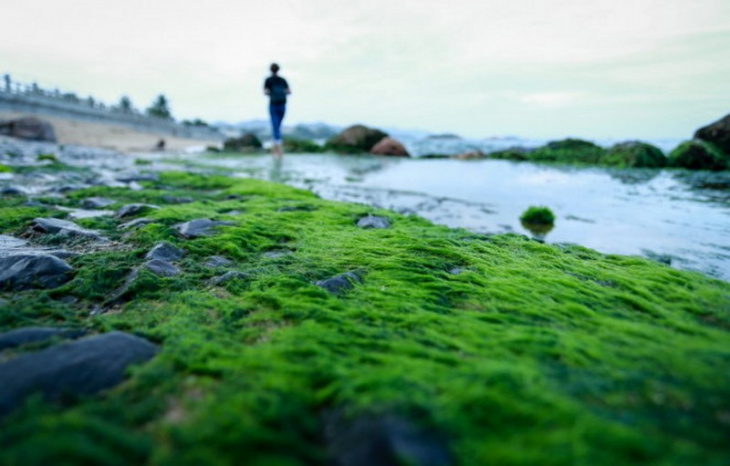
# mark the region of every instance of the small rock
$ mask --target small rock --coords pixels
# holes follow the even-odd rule
[[[27,196],[30,192],[26,189],[21,187],[11,186],[0,189],[0,195],[5,196]]]
[[[362,218],[358,221],[357,226],[366,229],[370,228],[379,229],[386,229],[390,227],[390,224],[388,219],[384,217],[381,217],[369,215]]]
[[[116,203],[116,201],[112,199],[100,197],[92,197],[82,200],[81,206],[86,209],[102,209]]]
[[[38,352],[22,355],[0,364],[0,380],[4,380],[0,387],[0,416],[4,416],[21,405],[28,396],[39,392],[47,401],[65,401],[70,396],[88,396],[113,387],[122,382],[130,365],[146,362],[157,354],[158,348],[147,340],[121,332],[113,332],[53,346]]]
[[[26,253],[0,257],[0,289],[9,289],[14,291],[35,288],[55,288],[69,281],[72,277],[73,268],[62,260],[50,254],[37,254]]]
[[[121,224],[116,228],[122,230],[139,228],[148,224],[154,223],[154,220],[149,218],[140,218]]]
[[[209,268],[215,268],[229,266],[234,262],[222,256],[211,256],[205,263],[204,265]]]
[[[180,269],[174,265],[169,262],[162,260],[157,259],[153,259],[145,263],[144,266],[149,270],[156,275],[164,277],[170,277],[178,275],[181,273]]]
[[[214,277],[209,281],[210,285],[219,286],[229,282],[233,280],[245,280],[249,278],[248,275],[242,272],[234,271],[230,271],[220,276]]]
[[[145,257],[148,259],[155,260],[155,259],[170,262],[181,259],[185,255],[185,251],[167,242],[161,242],[148,252]]]
[[[406,464],[424,466],[448,466],[456,464],[455,460],[444,440],[433,433],[415,426],[407,420],[391,415],[378,417],[370,416],[347,420],[343,415],[337,413],[325,417],[325,437],[333,464],[339,466],[396,466]]]
[[[30,343],[37,343],[54,338],[73,339],[79,338],[87,333],[85,329],[76,329],[45,327],[24,327],[0,334],[0,351]]]
[[[91,185],[83,184],[67,184],[69,185],[64,185],[58,188],[57,189],[56,191],[60,193],[67,193],[75,191],[77,191],[88,188]]]
[[[166,203],[171,204],[183,204],[195,202],[192,198],[188,197],[166,196],[164,196],[163,199]]]
[[[361,283],[362,279],[356,272],[348,272],[329,279],[315,282],[316,285],[333,294],[338,295],[354,287],[354,283]]]
[[[465,270],[462,268],[457,267],[450,270],[449,271],[450,274],[455,275],[459,275]]]
[[[61,234],[69,236],[82,237],[99,240],[103,238],[97,231],[87,230],[72,222],[54,218],[36,218],[31,225],[31,227],[34,231],[51,234]]]
[[[233,222],[223,221],[213,221],[209,219],[195,219],[175,226],[181,236],[190,239],[205,236],[209,236],[213,234],[212,228],[219,226],[233,225]]]
[[[133,203],[121,207],[116,213],[116,217],[121,218],[137,215],[147,212],[154,209],[159,209],[159,206],[151,205],[152,204]]]
[[[270,259],[275,259],[287,256],[293,254],[293,252],[288,250],[271,250],[273,251],[268,251],[263,253],[263,256]]]
[[[116,180],[125,183],[139,182],[150,181],[159,181],[159,176],[154,173],[148,173],[146,174],[134,174],[118,177],[116,177]]]

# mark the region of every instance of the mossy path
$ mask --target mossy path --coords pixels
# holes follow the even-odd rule
[[[585,248],[551,246],[514,235],[486,236],[434,225],[425,220],[361,206],[324,201],[305,191],[260,181],[164,172],[158,181],[143,183],[147,189],[95,188],[73,192],[64,203],[72,208],[91,195],[162,206],[143,215],[154,221],[131,232],[116,229],[122,220],[105,217],[80,220],[81,226],[99,230],[112,240],[108,249],[90,251],[70,260],[76,271],[74,279],[57,290],[4,293],[0,296],[0,328],[5,330],[32,325],[84,327],[96,332],[120,330],[140,335],[161,345],[155,359],[134,369],[126,382],[100,396],[57,406],[33,398],[0,423],[0,464],[245,464],[268,465],[326,464],[328,452],[323,423],[333,411],[349,417],[395,415],[435,433],[447,443],[458,464],[730,464],[730,284],[639,258],[603,255]],[[164,240],[188,251],[178,265],[183,273],[166,279],[142,269],[123,301],[107,309],[104,304],[154,245]],[[21,235],[35,217],[63,215],[42,207],[22,207],[19,200],[1,199],[0,233]],[[209,237],[183,239],[173,225],[198,218],[231,221]],[[348,272],[356,272],[363,280],[341,295],[333,295],[313,283]],[[389,217],[388,229],[360,229],[355,223],[368,213]],[[193,198],[192,204],[166,204],[170,196]],[[233,261],[218,267],[205,264],[214,255]],[[231,279],[213,286],[211,279],[235,270]]]

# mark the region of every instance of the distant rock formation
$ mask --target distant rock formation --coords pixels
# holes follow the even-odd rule
[[[374,145],[370,151],[371,154],[377,155],[410,157],[410,155],[401,142],[393,138],[385,137],[381,141]]]
[[[51,142],[56,142],[57,140],[53,126],[48,122],[32,117],[25,117],[17,119],[9,120],[0,122],[0,134],[27,140]]]
[[[363,125],[354,125],[346,129],[334,137],[328,140],[325,147],[330,150],[347,153],[359,153],[368,152],[379,142],[389,135],[379,130],[367,127]]]
[[[697,139],[713,144],[727,155],[730,155],[730,113],[727,116],[711,124],[697,130],[694,137]]]
[[[253,133],[248,133],[236,138],[230,138],[225,141],[223,147],[225,151],[244,152],[248,152],[258,150],[263,147],[261,140]]]

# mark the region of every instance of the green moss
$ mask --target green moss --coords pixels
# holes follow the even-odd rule
[[[13,171],[12,168],[2,164],[0,164],[0,173],[9,173]]]
[[[317,153],[324,152],[324,147],[312,141],[308,140],[292,138],[284,138],[284,150],[289,153]]]
[[[623,168],[660,168],[666,166],[667,159],[659,148],[649,144],[636,141],[617,144],[610,148],[606,154],[600,160],[600,164],[605,165]]]
[[[39,154],[37,157],[37,161],[49,161],[53,163],[58,163],[59,161],[56,155],[54,154],[49,153],[47,154]]]
[[[730,158],[724,154],[716,147],[710,143],[699,140],[693,140],[684,142],[672,151],[668,157],[668,166],[691,169],[716,170],[726,170],[730,165]]]
[[[74,325],[102,331],[117,329],[141,335],[162,345],[159,356],[132,371],[127,382],[105,393],[65,407],[48,406],[33,399],[0,423],[0,464],[325,464],[321,419],[324,411],[343,406],[347,413],[395,413],[430,427],[447,439],[460,464],[721,464],[730,462],[727,440],[730,430],[730,284],[674,269],[641,258],[603,255],[581,247],[545,245],[516,235],[483,236],[364,206],[327,202],[308,192],[260,181],[168,173],[147,184],[145,197],[160,200],[161,209],[149,213],[157,222],[119,239],[113,250],[88,253],[72,260],[77,273],[71,282],[52,292],[31,291],[0,296],[0,324],[6,329],[30,325]],[[162,279],[144,271],[126,301],[105,314],[90,317],[89,310],[103,302],[134,268],[141,265],[149,248],[162,239],[187,249],[180,276]],[[182,240],[170,226],[197,217],[231,220],[212,237]],[[364,281],[337,298],[312,283],[349,271],[359,271]],[[2,198],[4,227],[12,229],[33,215]],[[356,220],[369,213],[389,216],[393,226],[382,230],[356,228]],[[130,203],[140,192],[95,187],[93,193]],[[165,206],[163,197],[171,191],[195,198],[191,204]],[[223,255],[235,262],[218,271],[203,265],[211,255]],[[239,280],[213,287],[209,280],[227,270],[240,272]]]
[[[569,138],[564,140],[554,141],[529,153],[529,160],[539,162],[552,162],[572,164],[598,164],[601,159],[605,154],[606,150],[591,142],[578,139]]]
[[[530,157],[529,152],[523,150],[513,149],[507,149],[505,150],[497,151],[489,153],[489,158],[509,160],[518,161],[524,161],[529,160]]]
[[[555,215],[549,208],[541,206],[531,206],[521,215],[520,220],[526,223],[540,225],[553,225],[555,220]]]

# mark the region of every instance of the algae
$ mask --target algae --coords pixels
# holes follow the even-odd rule
[[[121,330],[136,333],[162,345],[158,357],[132,370],[126,382],[100,396],[57,406],[33,398],[0,422],[0,464],[327,464],[328,453],[322,430],[322,413],[339,408],[348,416],[396,414],[439,433],[447,441],[459,464],[728,464],[730,456],[730,284],[635,257],[604,255],[582,247],[546,245],[518,235],[480,235],[361,205],[327,202],[306,191],[261,181],[170,172],[145,183],[145,191],[97,187],[71,193],[73,203],[92,196],[112,197],[120,203],[149,202],[163,207],[146,215],[154,221],[128,234],[115,232],[120,219],[86,221],[114,239],[114,247],[68,259],[77,271],[74,279],[58,289],[0,295],[0,323],[5,330],[31,325],[68,326],[98,332]],[[100,314],[94,312],[160,240],[188,251],[178,265],[184,273],[166,279],[141,270],[128,299]],[[19,207],[17,199],[1,198],[0,233],[21,232],[40,209]],[[233,221],[233,225],[219,227],[216,236],[185,240],[177,235],[173,225],[197,218]],[[314,283],[353,271],[363,280],[337,297]],[[355,222],[367,214],[389,217],[390,229],[359,229]],[[210,280],[226,272],[238,272],[237,278],[214,286]],[[193,198],[191,203],[170,205],[164,200],[171,195]],[[233,263],[212,268],[205,263],[216,255]]]

